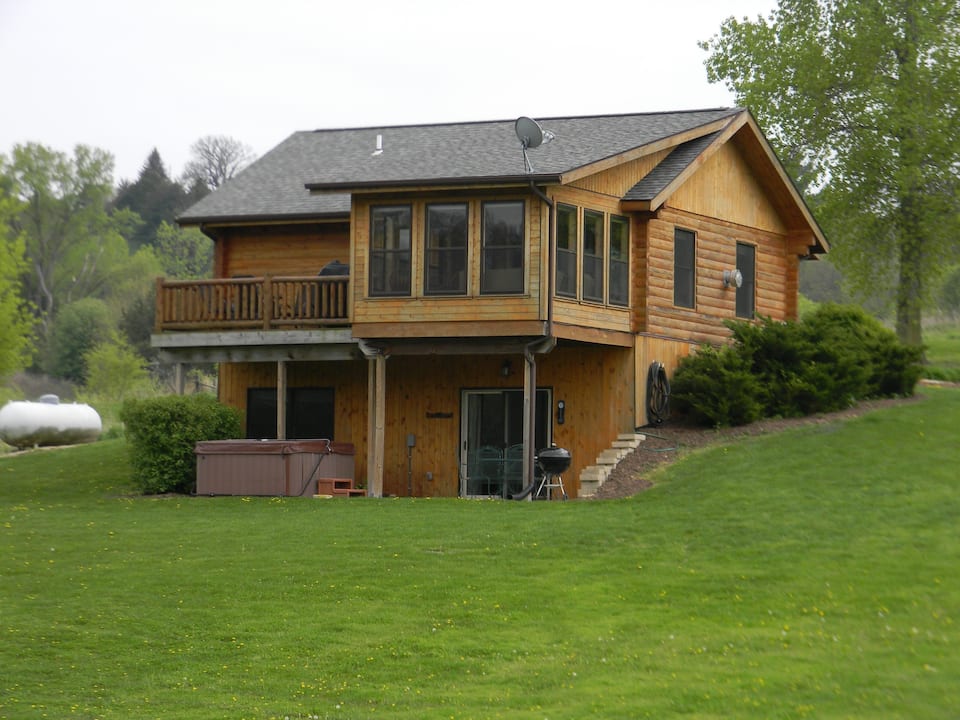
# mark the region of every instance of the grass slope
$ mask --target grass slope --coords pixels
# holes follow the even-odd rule
[[[960,707],[957,613],[960,608],[960,495],[958,489],[960,390],[934,389],[926,400],[840,422],[695,452],[659,475],[655,488],[627,501],[528,503],[422,500],[136,497],[124,494],[128,470],[121,441],[1,458],[0,467],[0,718],[374,718],[731,718],[943,718]]]

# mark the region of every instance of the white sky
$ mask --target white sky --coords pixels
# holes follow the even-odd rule
[[[692,109],[733,105],[732,95],[721,85],[708,84],[698,41],[713,37],[725,17],[768,16],[777,0],[590,0],[586,2],[503,0],[191,0],[0,0],[0,65],[3,69],[0,152],[9,156],[14,144],[35,141],[70,154],[78,142],[110,151],[116,159],[115,179],[135,179],[148,154],[156,146],[172,178],[181,174],[192,143],[203,135],[228,135],[247,144],[260,156],[296,130],[424,123]]]

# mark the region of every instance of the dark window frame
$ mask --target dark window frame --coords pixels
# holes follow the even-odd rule
[[[286,393],[286,410],[285,425],[288,439],[324,438],[334,440],[336,407],[335,387],[321,386],[307,386],[305,387],[288,387]],[[245,432],[246,438],[257,439],[276,439],[277,387],[248,387]],[[324,417],[309,406],[323,405],[328,411],[328,417]],[[306,432],[314,428],[316,432]]]
[[[577,298],[579,279],[577,261],[580,234],[579,229],[579,210],[578,206],[561,203],[557,203],[556,210],[557,235],[556,246],[556,257],[555,294],[560,297]],[[567,233],[567,240],[572,240],[572,249],[561,247],[561,234],[562,220],[561,211],[572,221],[572,233]]]
[[[412,237],[413,219],[413,207],[408,204],[401,205],[375,205],[370,207],[368,282],[368,297],[405,297],[412,295],[412,269],[413,247]],[[388,213],[406,212],[407,226],[398,226],[396,237],[383,239],[384,248],[376,248],[378,233],[378,213]],[[386,247],[389,241],[396,243],[400,247]],[[403,233],[406,229],[405,248]],[[406,266],[404,273],[404,262]]]
[[[737,242],[736,246],[737,270],[741,272],[742,281],[741,286],[736,288],[735,303],[735,309],[736,317],[744,319],[754,319],[756,312],[756,259],[757,249],[755,245],[741,242]]]
[[[677,227],[674,234],[674,268],[673,272],[674,306],[692,309],[696,308],[696,234],[692,231]]]
[[[625,307],[629,306],[630,288],[629,263],[630,255],[630,219],[624,216],[611,214],[609,222],[608,241],[608,304]],[[622,238],[623,246],[619,251],[620,257],[615,257],[614,248],[614,225],[623,225],[624,233]]]
[[[464,202],[437,202],[424,204],[424,252],[423,263],[424,267],[423,292],[425,296],[466,296],[469,273],[468,260],[469,234],[469,204]],[[459,245],[431,247],[432,241],[442,236],[432,233],[432,211],[449,210],[462,209],[463,227]],[[460,283],[451,283],[452,273],[460,273]],[[456,256],[460,257],[459,268],[456,260]]]
[[[605,301],[605,283],[604,279],[606,244],[606,219],[605,212],[584,208],[583,214],[581,287],[583,300],[602,303]],[[592,240],[593,252],[588,252],[588,240]],[[591,237],[592,232],[599,230],[599,237]]]
[[[507,200],[485,201],[481,203],[480,295],[519,295],[525,293],[526,217],[526,201],[521,200]],[[492,242],[503,238],[493,238],[494,229],[490,227],[491,219],[488,215],[488,210],[515,205],[520,211],[518,228],[507,226],[506,231],[515,236],[518,242]],[[505,277],[504,273],[518,274],[518,282],[501,284]],[[504,230],[497,228],[501,235]]]

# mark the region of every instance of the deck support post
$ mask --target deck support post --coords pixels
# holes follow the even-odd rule
[[[386,361],[388,356],[381,349],[370,346],[361,341],[360,346],[368,361],[368,420],[367,443],[367,495],[371,497],[383,497],[385,450],[385,405]]]
[[[536,429],[536,378],[537,370],[535,356],[527,351],[524,356],[523,417],[523,442],[524,450],[523,455],[522,472],[525,486],[534,482]]]
[[[181,362],[176,362],[174,368],[174,375],[175,393],[180,396],[184,395],[185,387],[185,379],[184,364]]]
[[[284,359],[277,362],[277,414],[276,418],[277,434],[277,439],[286,439],[286,418],[287,374],[287,363]]]

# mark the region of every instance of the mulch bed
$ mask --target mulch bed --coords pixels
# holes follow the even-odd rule
[[[632,496],[652,486],[649,477],[652,471],[661,466],[672,462],[684,453],[696,448],[746,437],[766,435],[795,427],[828,423],[841,419],[856,417],[876,409],[921,401],[924,396],[917,394],[910,397],[863,401],[848,409],[836,412],[791,419],[767,419],[743,426],[711,429],[688,426],[668,421],[662,425],[641,430],[648,435],[640,447],[620,462],[611,475],[591,499],[613,499]]]

